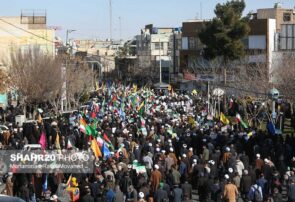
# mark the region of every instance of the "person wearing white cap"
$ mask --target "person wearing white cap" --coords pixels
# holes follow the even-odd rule
[[[231,157],[231,155],[229,147],[226,147],[225,151],[222,157],[223,164],[226,165],[227,165],[228,162]]]
[[[243,162],[240,160],[239,155],[236,160],[236,169],[240,177],[242,177],[243,171],[245,168]]]
[[[162,175],[160,171],[159,170],[159,165],[155,164],[154,167],[155,169],[152,171],[150,179],[151,190],[154,194],[156,190],[157,190],[162,179]]]
[[[226,173],[225,177],[227,181],[227,183],[224,188],[223,197],[226,201],[232,202],[236,202],[238,197],[239,192],[238,191],[237,186],[232,183],[228,175]]]
[[[260,158],[260,154],[256,154],[257,159],[255,161],[255,169],[261,170],[264,164],[264,161]]]
[[[143,192],[140,192],[139,194],[139,198],[138,202],[145,202],[147,201],[143,198],[145,197]]]
[[[228,171],[231,175],[233,172],[233,168],[229,167],[231,168],[228,168]]]
[[[58,198],[57,195],[53,195],[50,197],[50,201],[54,202],[58,202]]]
[[[191,158],[193,155],[193,149],[194,148],[190,147],[187,153],[188,159],[192,159]]]
[[[169,153],[168,155],[174,160],[174,164],[177,165],[178,161],[178,160],[174,152],[174,149],[171,147],[170,146]]]
[[[8,172],[8,176],[6,180],[6,184],[5,188],[6,192],[6,195],[11,196],[13,196],[13,185],[12,178],[13,174],[12,172]]]

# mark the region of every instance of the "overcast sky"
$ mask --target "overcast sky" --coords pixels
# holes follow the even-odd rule
[[[154,24],[154,26],[171,27],[181,27],[181,22],[191,19],[200,18],[202,13],[202,19],[211,19],[214,15],[214,8],[217,3],[225,2],[225,0],[112,0],[113,20],[113,39],[119,39],[120,33],[120,23],[119,16],[121,19],[121,34],[123,39],[130,39],[135,35],[140,33],[140,29],[147,24]],[[69,38],[79,39],[80,38],[96,38],[105,39],[110,37],[109,24],[109,0],[1,0],[0,16],[16,16],[20,15],[22,9],[45,9],[47,12],[47,24],[50,26],[60,26],[62,29],[56,34],[64,38],[67,29],[75,29],[76,31],[70,34]],[[280,0],[246,0],[246,12],[254,11],[258,8],[266,8],[273,7],[275,2]],[[295,0],[282,0],[282,6],[288,8],[293,8],[295,5]]]

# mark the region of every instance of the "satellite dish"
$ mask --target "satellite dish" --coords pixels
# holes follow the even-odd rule
[[[225,91],[223,89],[219,88],[215,88],[213,91],[213,95],[216,96],[218,96],[219,97],[224,95]]]

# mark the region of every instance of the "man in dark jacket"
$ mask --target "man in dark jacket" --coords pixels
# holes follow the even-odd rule
[[[248,170],[244,170],[244,173],[241,180],[240,189],[241,189],[242,197],[245,200],[246,199],[247,195],[250,190],[252,183],[252,177],[249,175]]]
[[[168,194],[163,188],[163,183],[160,183],[160,188],[155,192],[154,199],[155,202],[164,202],[165,200],[167,201],[169,200],[168,195]]]
[[[94,198],[91,196],[91,192],[89,188],[86,188],[85,191],[86,191],[86,195],[82,197],[82,198],[81,202],[94,202]]]
[[[290,179],[290,184],[288,188],[288,201],[291,202],[295,202],[295,181],[294,179]]]
[[[192,185],[187,182],[189,181],[185,181],[181,186],[182,192],[183,194],[183,198],[186,199],[192,199]]]
[[[115,188],[115,197],[114,202],[119,202],[124,201],[124,195],[122,191],[120,190],[120,186],[117,185]]]
[[[183,193],[181,187],[180,189],[178,185],[174,185],[174,187],[172,193],[172,198],[173,200],[171,201],[176,202],[181,202],[183,197]]]

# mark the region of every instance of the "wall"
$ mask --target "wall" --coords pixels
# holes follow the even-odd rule
[[[269,8],[267,9],[258,9],[257,12],[257,18],[260,19],[276,19],[276,30],[279,31],[280,31],[281,27],[281,24],[285,24],[294,23],[295,21],[295,17],[294,13],[295,9],[291,9],[277,8]],[[289,13],[291,16],[291,20],[288,22],[284,21],[283,17],[284,13]]]
[[[25,24],[20,24],[20,17],[0,17],[8,23],[6,23],[0,20],[0,58],[3,60],[8,60],[10,56],[11,51],[13,51],[19,48],[28,48],[29,46],[36,45],[40,46],[41,50],[42,50],[46,53],[50,54],[55,55],[55,43],[54,45],[55,37],[55,30],[51,29],[47,29],[40,25],[35,27],[31,25]],[[13,25],[7,24],[9,23]]]

